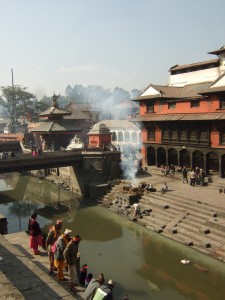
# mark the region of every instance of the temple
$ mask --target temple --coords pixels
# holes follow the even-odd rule
[[[142,126],[142,150],[143,162],[145,166],[157,166],[173,164],[177,166],[185,166],[189,168],[193,168],[197,167],[205,169],[206,173],[213,172],[218,173],[220,177],[225,177],[225,45],[219,49],[209,52],[209,54],[218,56],[216,59],[185,65],[176,65],[170,68],[169,85],[160,85],[150,84],[143,92],[140,96],[133,100],[141,105],[139,114],[130,121],[134,122],[141,122]]]
[[[75,124],[72,123],[71,120],[65,120],[64,117],[72,114],[71,110],[59,108],[57,101],[60,95],[56,96],[54,93],[52,100],[52,103],[50,108],[40,114],[39,116],[44,119],[38,126],[33,128],[31,131],[34,134],[40,136],[40,143],[43,149],[48,150],[59,150],[62,148],[66,148],[69,144],[71,140],[76,134],[81,132],[81,128],[75,128]],[[38,138],[35,139],[38,140]]]

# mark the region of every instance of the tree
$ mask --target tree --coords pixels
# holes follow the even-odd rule
[[[27,107],[32,104],[33,100],[36,99],[34,95],[26,91],[27,88],[16,85],[14,86],[9,86],[1,87],[2,95],[1,100],[0,98],[0,103],[7,111],[9,115],[11,122],[11,132],[15,132],[15,125],[16,125],[18,121],[18,117],[22,116],[25,117],[26,113]]]

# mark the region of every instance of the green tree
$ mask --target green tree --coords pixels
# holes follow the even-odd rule
[[[2,95],[1,100],[0,98],[0,103],[7,111],[9,115],[11,122],[11,132],[15,132],[15,125],[16,125],[18,121],[18,117],[23,116],[25,117],[28,108],[32,103],[35,98],[36,97],[32,94],[26,91],[27,87],[22,87],[18,85],[14,85],[16,86],[7,86],[1,87]]]

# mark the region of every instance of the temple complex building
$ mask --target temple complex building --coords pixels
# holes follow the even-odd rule
[[[67,120],[63,117],[66,116],[71,115],[71,110],[64,109],[59,107],[57,101],[58,96],[54,95],[52,101],[51,107],[38,115],[44,120],[36,126],[29,131],[35,135],[36,146],[41,146],[45,150],[59,150],[62,148],[66,148],[69,144],[72,138],[77,134],[81,132],[80,128],[75,127],[74,123],[69,120]]]
[[[141,123],[143,165],[148,166],[157,166],[166,165],[185,166],[189,168],[193,168],[198,167],[204,169],[207,173],[211,172],[218,173],[221,177],[225,177],[225,45],[222,48],[208,53],[217,57],[207,61],[203,61],[186,65],[176,65],[170,68],[169,85],[160,85],[150,84],[138,98],[134,99],[140,106],[140,111],[131,121]]]

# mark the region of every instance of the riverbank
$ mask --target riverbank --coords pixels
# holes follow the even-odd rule
[[[220,178],[216,175],[212,175],[204,187],[197,185],[193,187],[188,184],[184,184],[179,173],[175,173],[175,176],[164,177],[159,168],[152,168],[150,171],[138,176],[133,180],[121,180],[115,181],[115,187],[113,187],[114,182],[109,182],[113,189],[103,196],[95,201],[102,205],[112,212],[120,215],[139,225],[143,226],[177,242],[193,248],[203,253],[219,260],[225,263],[225,193],[219,193],[219,189],[225,188],[225,180]],[[131,184],[137,186],[143,181],[152,185],[156,188],[156,192],[143,193],[138,201],[141,207],[142,213],[140,218],[133,218],[133,202],[127,200],[136,193],[124,192],[124,186]],[[43,178],[64,188],[66,185],[69,190],[69,180],[65,173],[60,176],[50,175]],[[169,188],[169,192],[162,196],[159,190],[166,181]],[[83,202],[88,204],[88,199],[84,199]],[[121,203],[120,198],[123,199]]]
[[[211,177],[210,183],[204,186],[196,185],[193,187],[188,184],[183,182],[179,173],[177,173],[173,176],[166,177],[162,175],[159,169],[156,168],[151,170],[150,175],[137,176],[134,181],[126,180],[122,180],[120,184],[116,185],[105,195],[100,199],[97,202],[113,212],[136,223],[160,234],[176,242],[181,243],[198,251],[225,263],[225,194],[218,191],[225,186],[225,180],[219,178],[216,175]],[[137,196],[137,187],[143,181],[152,185],[156,188],[156,192],[144,192]],[[132,204],[138,201],[141,212],[140,217],[134,217],[134,208]],[[168,192],[161,194],[160,190],[166,181],[169,188]],[[133,184],[133,188],[126,188]]]

